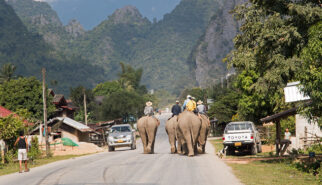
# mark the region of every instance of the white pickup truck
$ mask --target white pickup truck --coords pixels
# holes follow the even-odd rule
[[[262,149],[260,137],[259,133],[256,128],[253,122],[245,121],[243,122],[231,122],[228,124],[226,126],[223,137],[223,143],[226,155],[231,155],[235,154],[236,149],[240,152],[247,150],[253,155],[255,155],[258,151],[258,153],[262,152]]]

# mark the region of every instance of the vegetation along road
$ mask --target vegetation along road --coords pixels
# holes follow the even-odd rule
[[[223,162],[218,159],[214,154],[214,149],[210,143],[207,144],[206,154],[190,157],[173,154],[170,154],[170,149],[168,140],[164,125],[166,120],[170,114],[163,114],[160,116],[161,124],[158,130],[155,148],[155,154],[142,154],[142,146],[138,139],[138,147],[135,151],[121,148],[113,152],[106,152],[53,163],[43,166],[31,169],[30,173],[25,173],[21,174],[17,173],[3,176],[0,177],[0,185],[33,184],[72,184],[74,185],[87,184],[158,184],[195,185],[218,184],[222,185],[227,184],[231,185],[240,184],[239,180],[233,175],[230,168]]]

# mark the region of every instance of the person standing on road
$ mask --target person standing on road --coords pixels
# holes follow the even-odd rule
[[[19,168],[19,173],[22,173],[22,161],[26,162],[25,163],[25,172],[29,172],[29,170],[27,166],[27,162],[28,158],[27,157],[28,147],[28,143],[27,139],[24,135],[24,132],[22,131],[20,131],[19,136],[16,141],[14,145],[15,147],[18,143],[18,152]]]
[[[180,114],[181,112],[181,107],[179,105],[179,100],[176,100],[176,104],[174,105],[173,106],[171,110],[172,114],[172,118],[173,117]]]

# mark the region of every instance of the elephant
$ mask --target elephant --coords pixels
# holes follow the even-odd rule
[[[179,142],[177,134],[177,126],[178,128],[177,116],[173,116],[173,117],[166,121],[165,128],[169,138],[169,142],[171,146],[170,152],[171,151],[172,155],[173,154],[177,152],[176,141],[178,141],[178,145],[180,146],[180,152],[181,150],[181,144],[179,144]]]
[[[194,156],[197,151],[197,141],[201,127],[201,119],[196,115],[192,112],[188,111],[185,111],[179,115],[178,120],[178,132],[179,138],[181,141],[183,150],[185,154],[188,153],[188,156],[192,157],[193,156]]]
[[[153,154],[154,152],[154,146],[157,129],[159,125],[159,123],[157,119],[153,117],[149,116],[145,116],[141,118],[140,118],[137,123],[137,126],[140,136],[141,137],[144,151],[144,154]]]
[[[201,127],[198,139],[198,152],[204,154],[205,152],[205,148],[208,134],[210,127],[210,122],[209,118],[205,115],[204,114],[200,114],[201,122]]]

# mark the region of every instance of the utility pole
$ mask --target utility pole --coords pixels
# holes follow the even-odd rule
[[[86,92],[84,87],[83,91],[84,97],[84,107],[85,121],[85,125],[88,125],[87,118],[87,111],[86,98]]]
[[[44,123],[45,136],[46,146],[46,156],[49,157],[50,151],[48,138],[48,134],[47,117],[47,110],[46,95],[47,97],[45,82],[45,76],[46,72],[45,68],[42,68],[42,74],[43,82],[42,86],[43,90],[43,107]]]

